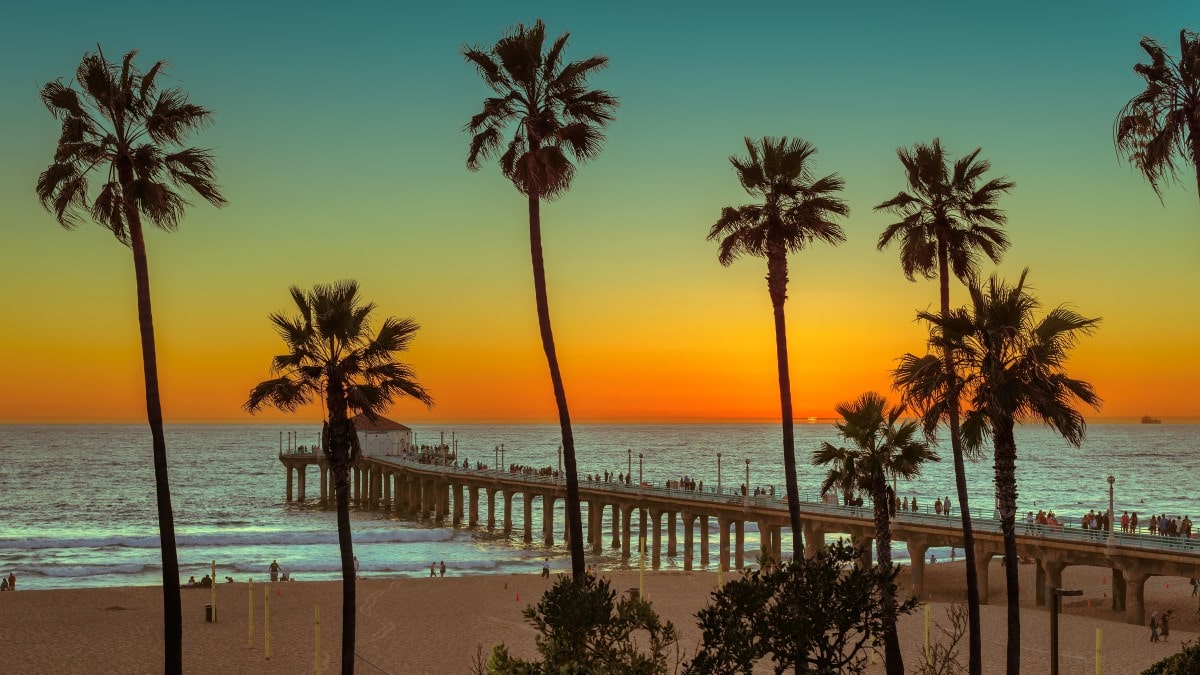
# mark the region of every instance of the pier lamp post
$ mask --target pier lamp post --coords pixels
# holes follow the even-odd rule
[[[1114,508],[1114,486],[1115,480],[1114,476],[1110,475],[1107,478],[1109,486],[1109,501],[1108,526],[1107,547],[1111,549],[1116,547],[1114,520],[1115,511]]]
[[[563,477],[562,470],[562,444],[558,448],[558,481],[561,482]]]
[[[631,482],[631,460],[632,452],[631,448],[627,450],[627,466],[626,479]]]
[[[751,492],[750,487],[750,462],[749,458],[745,458],[745,486],[746,484],[745,502],[747,506],[749,505]]]
[[[502,467],[505,462],[505,444],[502,443],[500,446],[500,463]]]
[[[643,482],[643,461],[644,455],[640,451],[639,456],[639,490]]]
[[[721,494],[721,461],[722,453],[718,451],[717,456],[717,494]]]

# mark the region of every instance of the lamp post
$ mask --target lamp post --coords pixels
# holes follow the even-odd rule
[[[1107,478],[1109,486],[1109,499],[1108,524],[1108,528],[1107,547],[1111,549],[1116,547],[1114,520],[1114,486],[1115,480],[1114,476],[1110,475]]]
[[[750,500],[750,461],[748,457],[745,460],[745,503],[748,507]]]
[[[494,470],[499,471],[500,467],[499,454],[499,445],[494,446]]]
[[[721,461],[722,453],[718,451],[717,456],[717,494],[719,495],[721,492]]]
[[[500,446],[500,462],[503,467],[505,460],[505,444],[502,443]]]
[[[626,480],[631,483],[631,460],[632,452],[631,448],[627,450],[627,465]]]
[[[1051,675],[1058,675],[1059,671],[1058,646],[1058,616],[1061,605],[1061,597],[1066,596],[1077,596],[1082,595],[1083,590],[1066,590],[1058,588],[1052,588],[1052,600],[1050,634],[1051,645],[1050,646],[1051,657],[1050,670]]]
[[[557,475],[560,482],[563,478],[562,467],[562,444],[558,448],[558,473]]]
[[[639,492],[643,482],[643,461],[644,455],[640,451],[639,456]]]

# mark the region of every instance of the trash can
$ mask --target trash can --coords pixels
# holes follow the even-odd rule
[[[213,607],[211,604],[205,604],[205,622],[214,622]]]

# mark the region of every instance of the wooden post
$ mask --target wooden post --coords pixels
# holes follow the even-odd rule
[[[211,577],[212,580],[211,591],[212,619],[214,623],[217,622],[217,614],[216,591],[217,587],[216,566],[215,560],[213,559],[211,569],[212,570]]]
[[[321,641],[320,620],[320,607],[318,603],[314,608],[315,635],[316,653],[315,659],[316,661],[316,671],[317,675],[322,675]]]
[[[248,647],[252,649],[254,642],[254,608],[253,585],[252,577],[248,581]]]
[[[270,585],[268,584],[264,589],[264,647],[266,660],[270,660]]]

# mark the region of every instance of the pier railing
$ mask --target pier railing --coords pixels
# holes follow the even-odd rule
[[[600,491],[631,497],[649,497],[772,510],[787,511],[786,500],[781,496],[742,494],[740,488],[724,488],[719,491],[714,487],[697,490],[642,484],[628,484],[616,481],[590,481],[580,480],[580,489],[586,491]],[[565,479],[561,477],[493,469],[465,468],[459,465],[445,465],[424,463],[399,456],[370,456],[370,458],[438,474],[512,481],[538,488],[565,487]],[[1017,535],[1096,545],[1106,544],[1109,533],[1105,530],[1090,530],[1079,527],[1080,518],[1058,517],[1059,525],[1027,524],[1019,518],[1015,525]],[[1200,537],[1115,533],[1115,546],[1169,552],[1200,553]],[[873,511],[869,503],[860,507],[826,503],[815,492],[802,493],[801,506],[802,513],[873,520]],[[898,524],[914,523],[958,529],[959,513],[955,508],[949,515],[926,512],[899,511],[892,519]],[[971,508],[972,528],[977,532],[1001,533],[999,511]]]

